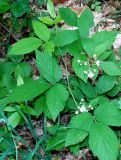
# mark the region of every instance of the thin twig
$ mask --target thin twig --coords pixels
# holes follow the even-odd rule
[[[4,29],[10,34],[11,32],[6,26],[1,23],[0,22],[0,26]],[[17,41],[20,40],[13,34],[10,35]]]

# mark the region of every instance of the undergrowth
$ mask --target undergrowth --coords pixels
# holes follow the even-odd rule
[[[20,39],[15,37],[15,36],[10,29],[8,38],[12,37],[13,38],[12,45],[9,45],[4,58],[1,60],[0,67],[0,88],[1,92],[0,97],[0,159],[16,160],[20,159],[24,160],[41,159],[51,160],[52,156],[51,155],[52,151],[65,151],[66,148],[76,156],[78,156],[79,151],[89,147],[92,154],[100,160],[117,160],[120,156],[120,145],[121,107],[121,101],[120,97],[121,87],[121,64],[120,55],[113,50],[112,46],[119,31],[104,31],[92,33],[95,29],[94,18],[92,13],[88,7],[85,7],[79,16],[69,8],[59,8],[59,12],[57,17],[52,1],[48,0],[47,5],[47,13],[42,16],[34,15],[32,13],[27,6],[29,5],[19,0],[17,3],[10,4],[8,0],[2,0],[1,3],[4,7],[0,11],[2,14],[11,8],[13,16],[16,20],[21,16],[28,13],[32,15],[32,20],[29,19],[30,33],[26,36]],[[43,118],[43,135],[38,135],[33,121],[38,121]],[[31,134],[27,135],[33,138],[32,145],[19,133],[26,126]],[[24,13],[22,8],[21,12],[14,9],[21,4],[19,3],[24,3]],[[67,25],[67,29],[63,28],[60,24],[64,21]],[[66,116],[66,121],[62,121],[62,117]],[[4,30],[6,28],[2,26]],[[14,43],[14,45],[13,41],[18,41]]]

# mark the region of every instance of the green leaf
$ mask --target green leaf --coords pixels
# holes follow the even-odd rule
[[[16,65],[12,62],[4,62],[0,64],[0,87],[3,87],[8,86],[11,80],[11,74],[14,72],[15,66]]]
[[[87,137],[88,133],[79,129],[69,129],[69,131],[67,133],[65,145],[67,148],[67,146],[74,145],[80,142],[81,142]]]
[[[51,41],[47,41],[44,46],[44,53],[49,53],[51,56],[54,51],[55,49],[55,46],[53,42]]]
[[[57,84],[54,86],[48,91],[47,96],[47,105],[50,113],[54,121],[55,121],[55,120],[60,112],[63,111],[63,110],[65,106],[65,102],[67,101],[69,94],[65,87],[61,84]]]
[[[96,84],[96,88],[95,86],[96,91],[98,94],[102,94],[109,91],[114,87],[116,82],[116,78],[115,77],[111,77],[107,75],[103,74],[105,75],[102,75],[99,79]]]
[[[97,107],[94,113],[96,120],[102,122],[107,125],[112,126],[121,126],[121,111],[116,104],[109,103],[105,102],[107,103],[104,103]]]
[[[96,94],[94,86],[92,86],[90,82],[84,83],[86,82],[81,81],[80,83],[80,87],[83,93],[89,98],[95,98],[96,96]]]
[[[115,40],[118,33],[117,31],[100,31],[102,32],[97,32],[92,38],[94,45],[95,49],[94,47],[94,55],[95,53],[98,57],[100,55],[105,51],[109,49],[110,49],[110,48],[113,44]]]
[[[115,54],[111,51],[113,50],[108,50],[110,51],[107,51],[101,54],[98,58],[100,60],[104,60],[108,58],[112,53]]]
[[[79,78],[80,78],[86,83],[88,78],[87,74],[84,73],[84,71],[88,71],[89,67],[86,65],[84,65],[82,64],[86,61],[87,61],[87,59],[85,55],[81,55],[78,59],[77,57],[73,59],[72,66],[74,71]],[[79,59],[81,63],[79,63],[78,62]],[[81,64],[83,65],[79,65]]]
[[[84,49],[89,55],[89,56],[93,57],[94,53],[95,55],[96,53],[97,57],[99,56],[109,49],[110,49],[110,48],[113,44],[116,38],[116,36],[118,32],[114,31],[100,31],[102,32],[98,32],[95,34],[90,38],[86,38],[82,39],[82,45]]]
[[[92,56],[96,53],[94,51],[95,45],[92,39],[93,38],[84,38],[84,40],[83,38],[81,42],[84,49],[89,56],[94,57]]]
[[[91,114],[87,112],[85,112],[78,115],[74,116],[73,116],[68,127],[72,129],[80,129],[84,131],[89,132],[93,123],[93,118]]]
[[[72,43],[66,46],[66,48],[67,52],[71,54],[72,56],[77,57],[75,56],[80,56],[80,53],[84,52],[83,51],[82,45],[81,44],[81,40],[76,40],[78,41],[75,41]]]
[[[117,138],[113,131],[108,127],[103,124],[99,123],[98,123],[94,125],[91,130],[89,136],[89,144],[90,148],[94,155],[95,157],[96,155],[99,159],[100,160],[116,160],[118,156],[118,153],[119,143]]]
[[[86,8],[81,14],[79,18],[78,17],[77,26],[79,29],[79,31],[81,38],[84,38],[88,36],[90,28],[94,26],[94,18],[92,13],[89,8]]]
[[[37,115],[37,112],[32,108],[28,106],[21,106],[21,109],[24,113],[35,116]]]
[[[52,18],[56,18],[56,14],[54,10],[54,6],[51,0],[48,0],[47,4],[47,8],[48,12]]]
[[[55,24],[54,20],[49,17],[45,16],[46,17],[39,17],[38,19],[42,22],[49,26],[53,26]]]
[[[67,126],[70,128],[67,133],[66,139],[65,146],[73,145],[78,143],[84,140],[88,134],[88,133],[90,130],[93,123],[93,119],[91,114],[89,113],[83,113],[81,114],[80,114],[76,116],[72,117],[72,118],[69,125]]]
[[[111,76],[120,76],[121,74],[121,72],[119,68],[117,67],[115,63],[108,61],[106,62],[102,62],[100,66],[101,66],[102,70],[107,74]]]
[[[64,144],[65,140],[66,132],[61,132],[59,133],[58,133],[50,139],[48,140],[46,146],[46,150],[50,151],[51,150],[58,150],[56,151],[61,150],[64,148]]]
[[[60,80],[62,76],[61,68],[60,67],[55,59],[56,58],[54,58],[49,54],[45,53],[43,54],[38,51],[36,51],[36,64],[41,75],[48,81],[52,83],[56,83],[56,82],[60,81]]]
[[[47,106],[46,103],[46,98],[47,97],[43,96],[39,98],[34,102],[34,109],[37,113],[36,116],[39,117]]]
[[[65,30],[58,32],[55,37],[54,40],[55,45],[58,46],[58,47],[67,45],[72,43],[80,38],[79,34],[77,30]]]
[[[117,96],[121,89],[121,87],[117,84],[112,88],[113,89],[106,93],[108,96],[113,97]],[[121,83],[120,81],[119,83]]]
[[[69,147],[69,148],[72,153],[76,156],[78,156],[80,149],[80,145],[78,144],[74,145]]]
[[[17,75],[21,75],[21,77],[29,77],[30,76],[32,72],[32,68],[30,64],[26,62],[27,63],[24,62],[22,62],[18,64],[17,65],[15,69],[15,73],[14,73],[16,78],[19,76]]]
[[[10,116],[8,118],[8,125],[10,125],[14,128],[19,124],[20,120],[20,115],[16,112],[15,112]]]
[[[36,97],[46,91],[49,87],[49,85],[48,84],[44,82],[39,79],[40,80],[30,80],[24,84],[13,89],[12,92],[10,92],[8,96],[4,99],[3,100],[1,103],[3,103],[0,105],[4,105],[10,103],[18,102],[22,102],[30,100]]]
[[[77,16],[75,12],[73,11],[71,10],[73,9],[67,8],[60,8],[59,11],[61,17],[65,22],[66,23],[71,26],[77,26]]]
[[[11,12],[15,17],[19,17],[26,13],[29,13],[30,12],[29,1],[27,0],[26,1],[22,0],[18,0],[17,2],[13,2],[11,6]]]
[[[7,10],[8,12],[8,10],[10,7],[9,0],[0,0],[0,13],[5,13]]]
[[[41,39],[45,41],[48,41],[50,38],[50,31],[45,24],[42,23],[38,21],[33,21],[32,23],[34,31],[36,35],[37,36]]]
[[[30,53],[34,51],[39,48],[42,44],[42,41],[40,39],[32,37],[28,37],[30,38],[24,38],[20,40],[11,46],[8,52],[9,55],[21,55]]]

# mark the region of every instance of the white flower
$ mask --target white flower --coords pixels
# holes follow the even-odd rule
[[[94,77],[94,73],[91,71],[89,71],[88,76],[89,78],[93,78]]]
[[[95,108],[91,107],[91,111],[92,110]]]
[[[75,111],[76,116],[78,113],[79,115],[79,111]]]
[[[82,63],[80,63],[80,66],[82,66]]]
[[[78,109],[80,109],[80,106],[77,106]]]
[[[80,109],[80,112],[87,112],[89,111],[85,108],[87,107],[82,106]]]
[[[88,72],[86,71],[83,72],[86,74],[88,74]]]
[[[82,61],[78,60],[76,61],[79,63]]]
[[[90,105],[87,107],[91,108],[93,106]]]
[[[100,66],[100,61],[98,59],[96,62],[97,67],[98,66]]]
[[[89,63],[85,62],[84,61],[84,65],[87,65]]]
[[[95,55],[94,53],[93,58],[96,58],[96,54]]]
[[[84,102],[84,99],[82,97],[81,102]]]
[[[96,72],[96,69],[94,69],[94,72]]]

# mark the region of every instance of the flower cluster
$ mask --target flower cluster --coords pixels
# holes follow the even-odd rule
[[[93,57],[95,61],[96,66],[98,66],[99,67],[101,62],[98,60],[96,54],[94,54]]]
[[[85,74],[87,74],[88,78],[93,78],[95,75],[96,69],[89,69],[88,71],[84,71]]]
[[[75,111],[75,114],[79,114],[81,112],[82,113],[83,112],[87,112],[94,109],[91,105],[87,105],[84,99],[82,98],[79,104],[81,105],[77,106],[77,111]]]

